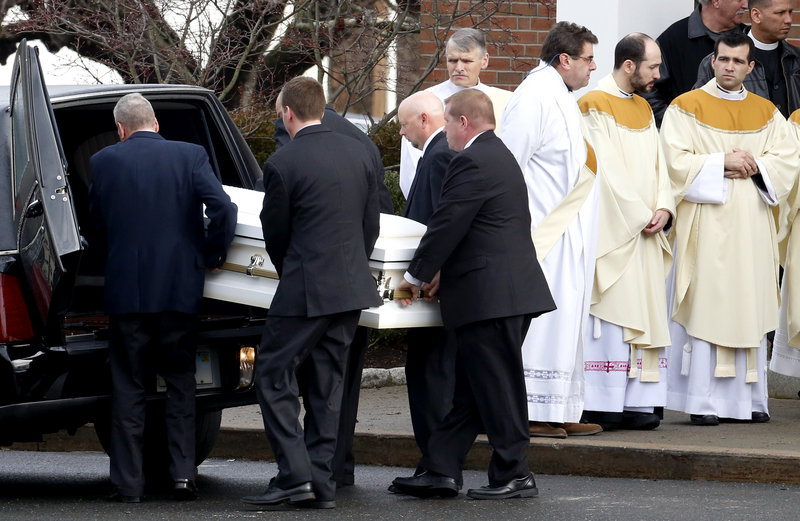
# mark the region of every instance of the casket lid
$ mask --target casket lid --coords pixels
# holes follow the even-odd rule
[[[425,225],[413,220],[390,214],[380,214],[380,234],[369,260],[384,262],[406,262],[411,260],[422,236],[427,229]],[[260,218],[260,214],[263,203],[263,192],[228,186],[223,187],[238,208],[237,226],[235,232],[237,236],[259,240],[263,240],[263,236]]]

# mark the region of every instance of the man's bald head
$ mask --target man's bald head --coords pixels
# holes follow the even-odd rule
[[[399,105],[397,116],[401,127],[400,134],[408,139],[414,147],[421,150],[429,137],[440,128],[444,126],[444,111],[442,102],[435,94],[425,91],[412,94]]]

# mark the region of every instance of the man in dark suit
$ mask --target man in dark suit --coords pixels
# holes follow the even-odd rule
[[[366,350],[368,342],[368,331],[366,327],[358,326],[349,351],[345,375],[338,439],[333,465],[334,478],[338,487],[354,485],[354,475],[355,461],[352,451],[354,434],[359,402],[361,381]],[[380,151],[373,141],[361,130],[334,110],[330,105],[326,105],[321,121],[323,126],[335,132],[354,138],[362,144],[376,182],[380,209],[381,213],[394,214],[394,209],[391,194],[385,183],[385,172]],[[276,144],[276,151],[291,141],[281,117],[282,100],[280,94],[276,100],[276,112],[278,116],[274,126],[274,137]],[[301,367],[297,372],[302,395],[305,391],[306,367]]]
[[[281,94],[282,119],[293,140],[270,157],[264,167],[265,195],[261,217],[266,247],[280,280],[266,323],[256,363],[256,387],[267,434],[280,470],[264,494],[242,498],[244,502],[257,505],[273,505],[288,502],[322,508],[334,508],[336,485],[331,468],[336,447],[344,374],[349,349],[362,309],[382,304],[367,262],[379,232],[379,213],[374,176],[358,142],[321,126],[325,102],[321,84],[307,77],[298,77],[285,84]],[[299,424],[297,368],[305,362],[305,430]]]
[[[456,389],[452,409],[431,435],[426,456],[419,462],[424,471],[408,478],[397,478],[392,482],[398,492],[420,497],[457,495],[462,478],[461,466],[482,425],[494,449],[488,470],[489,486],[468,490],[467,495],[476,499],[499,499],[534,496],[538,493],[533,475],[528,468],[525,450],[529,443],[525,386],[521,355],[522,341],[532,318],[555,308],[545,279],[537,261],[530,233],[530,216],[523,176],[513,156],[493,132],[495,125],[491,101],[480,91],[468,88],[446,99],[445,131],[450,148],[459,152],[450,163],[443,183],[441,199],[398,290],[410,290],[416,299],[421,285],[432,295],[439,294],[444,325],[455,332],[457,351]]]
[[[204,286],[204,270],[221,267],[235,230],[237,209],[222,188],[202,147],[192,144],[166,140],[158,134],[158,124],[150,103],[138,93],[122,97],[113,110],[120,142],[105,148],[91,157],[90,213],[107,251],[105,278],[105,308],[110,317],[110,360],[112,380],[112,408],[110,474],[116,492],[111,498],[126,502],[139,502],[144,490],[142,455],[147,390],[156,384],[148,359],[157,360],[157,370],[167,384],[166,419],[171,472],[176,499],[195,498],[195,401],[196,315]],[[210,222],[204,231],[203,204]]]
[[[452,334],[448,335],[443,327],[409,328],[407,334],[408,348],[406,356],[405,370],[410,413],[415,439],[423,455],[427,455],[427,445],[432,431],[444,418],[451,408],[455,383],[455,344]],[[446,170],[456,152],[449,148],[443,129],[445,122],[442,101],[428,90],[410,95],[399,105],[397,114],[401,134],[417,149],[422,150],[423,154],[418,163],[405,208],[405,216],[427,225],[440,200],[442,183]]]

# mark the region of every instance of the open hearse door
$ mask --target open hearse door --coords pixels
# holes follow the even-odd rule
[[[37,49],[29,46],[24,39],[18,49],[11,81],[10,100],[12,127],[12,190],[18,249],[27,283],[30,287],[34,302],[28,302],[31,318],[45,326],[46,342],[51,345],[63,342],[60,321],[66,309],[82,246],[72,196],[67,181],[65,160],[54,116],[40,66]]]

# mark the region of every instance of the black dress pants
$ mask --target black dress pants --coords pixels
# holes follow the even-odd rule
[[[452,409],[455,384],[456,350],[454,334],[441,327],[412,328],[407,331],[408,348],[406,358],[405,369],[410,415],[415,439],[423,457],[427,452],[428,442],[432,432],[442,421],[448,412]]]
[[[268,316],[258,353],[255,381],[266,433],[276,458],[278,469],[276,485],[281,488],[290,488],[310,481],[318,500],[333,500],[336,488],[332,467],[337,441],[347,358],[360,314],[359,310],[337,314],[313,318]],[[302,363],[304,380],[303,388],[305,413],[303,429],[299,421],[300,405],[297,372]]]
[[[427,453],[420,462],[422,467],[462,482],[462,464],[483,426],[493,449],[488,471],[489,485],[497,486],[530,473],[525,452],[529,442],[526,393],[522,363],[521,346],[531,320],[529,314],[470,323],[455,329],[457,348],[456,383],[452,409],[431,435]]]
[[[112,412],[110,450],[110,471],[111,481],[119,493],[131,496],[143,496],[145,482],[143,472],[144,431],[146,408],[146,392],[155,390],[156,372],[165,380],[167,388],[165,411],[168,451],[170,455],[170,474],[173,479],[194,479],[196,474],[195,455],[195,380],[197,319],[195,315],[175,312],[114,315],[110,317],[110,362],[112,381]]]

